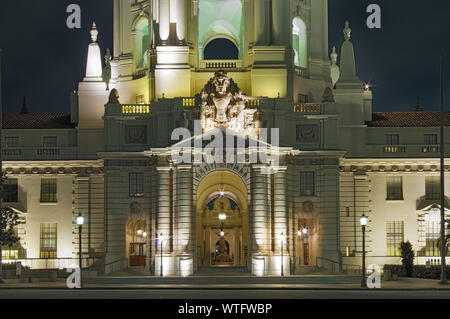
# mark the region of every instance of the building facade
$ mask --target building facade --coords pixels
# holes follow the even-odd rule
[[[14,247],[3,247],[4,260],[21,260],[35,268],[69,268],[79,257],[78,242],[82,241],[83,265],[107,273],[129,267],[145,267],[153,275],[189,276],[202,267],[227,266],[246,267],[252,274],[262,276],[297,273],[306,267],[320,267],[337,270],[360,268],[363,240],[358,218],[364,213],[369,217],[367,247],[369,264],[400,263],[399,243],[408,240],[413,244],[419,264],[438,259],[439,217],[439,114],[418,109],[413,112],[372,113],[372,91],[358,78],[350,24],[345,22],[340,53],[328,47],[328,0],[322,0],[114,0],[114,46],[111,52],[101,47],[101,26],[92,26],[85,77],[71,97],[71,115],[8,114],[4,119],[4,169],[8,177],[4,195],[6,204],[19,212],[23,223],[17,228],[22,241]],[[228,41],[237,51],[235,59],[223,59],[217,51],[213,57],[209,49],[220,41]],[[74,217],[81,213],[87,219],[80,239]]]

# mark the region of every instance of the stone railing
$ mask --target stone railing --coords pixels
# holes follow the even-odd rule
[[[151,110],[150,104],[128,104],[124,105],[121,105],[121,108],[122,114],[148,114],[152,111]]]
[[[298,76],[305,77],[309,76],[309,74],[308,69],[299,67],[295,67],[295,74]]]
[[[312,103],[304,103],[302,104],[297,104],[293,106],[293,111],[297,113],[321,113],[322,108],[322,104]]]
[[[242,68],[242,61],[240,60],[201,60],[200,63],[200,69],[233,69]]]

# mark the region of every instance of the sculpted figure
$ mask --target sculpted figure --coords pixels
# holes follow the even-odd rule
[[[118,91],[116,89],[112,89],[110,94],[109,97],[108,104],[120,104],[119,95]]]
[[[222,127],[226,127],[246,135],[250,133],[245,130],[245,117],[246,112],[258,112],[255,109],[251,110],[247,110],[247,103],[248,99],[230,77],[229,79],[226,71],[217,71],[213,79],[211,79],[204,88],[201,95],[202,99],[201,114],[201,119],[203,130],[207,131],[213,128]],[[259,127],[259,125],[253,125],[253,127]],[[252,131],[252,136],[256,134]]]

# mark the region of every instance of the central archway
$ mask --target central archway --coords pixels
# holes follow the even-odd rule
[[[247,266],[248,234],[248,193],[246,185],[240,176],[228,170],[215,170],[203,177],[198,186],[196,196],[196,234],[197,266]],[[226,219],[220,218],[220,214],[226,215]]]

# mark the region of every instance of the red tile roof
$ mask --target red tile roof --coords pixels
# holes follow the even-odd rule
[[[433,127],[440,126],[440,112],[381,112],[377,113],[373,113],[372,119],[373,120],[365,123],[370,127]],[[445,112],[444,122],[446,126],[450,126],[450,112]]]
[[[75,128],[76,124],[71,123],[70,115],[64,114],[4,114],[3,117],[3,129],[66,129]]]

